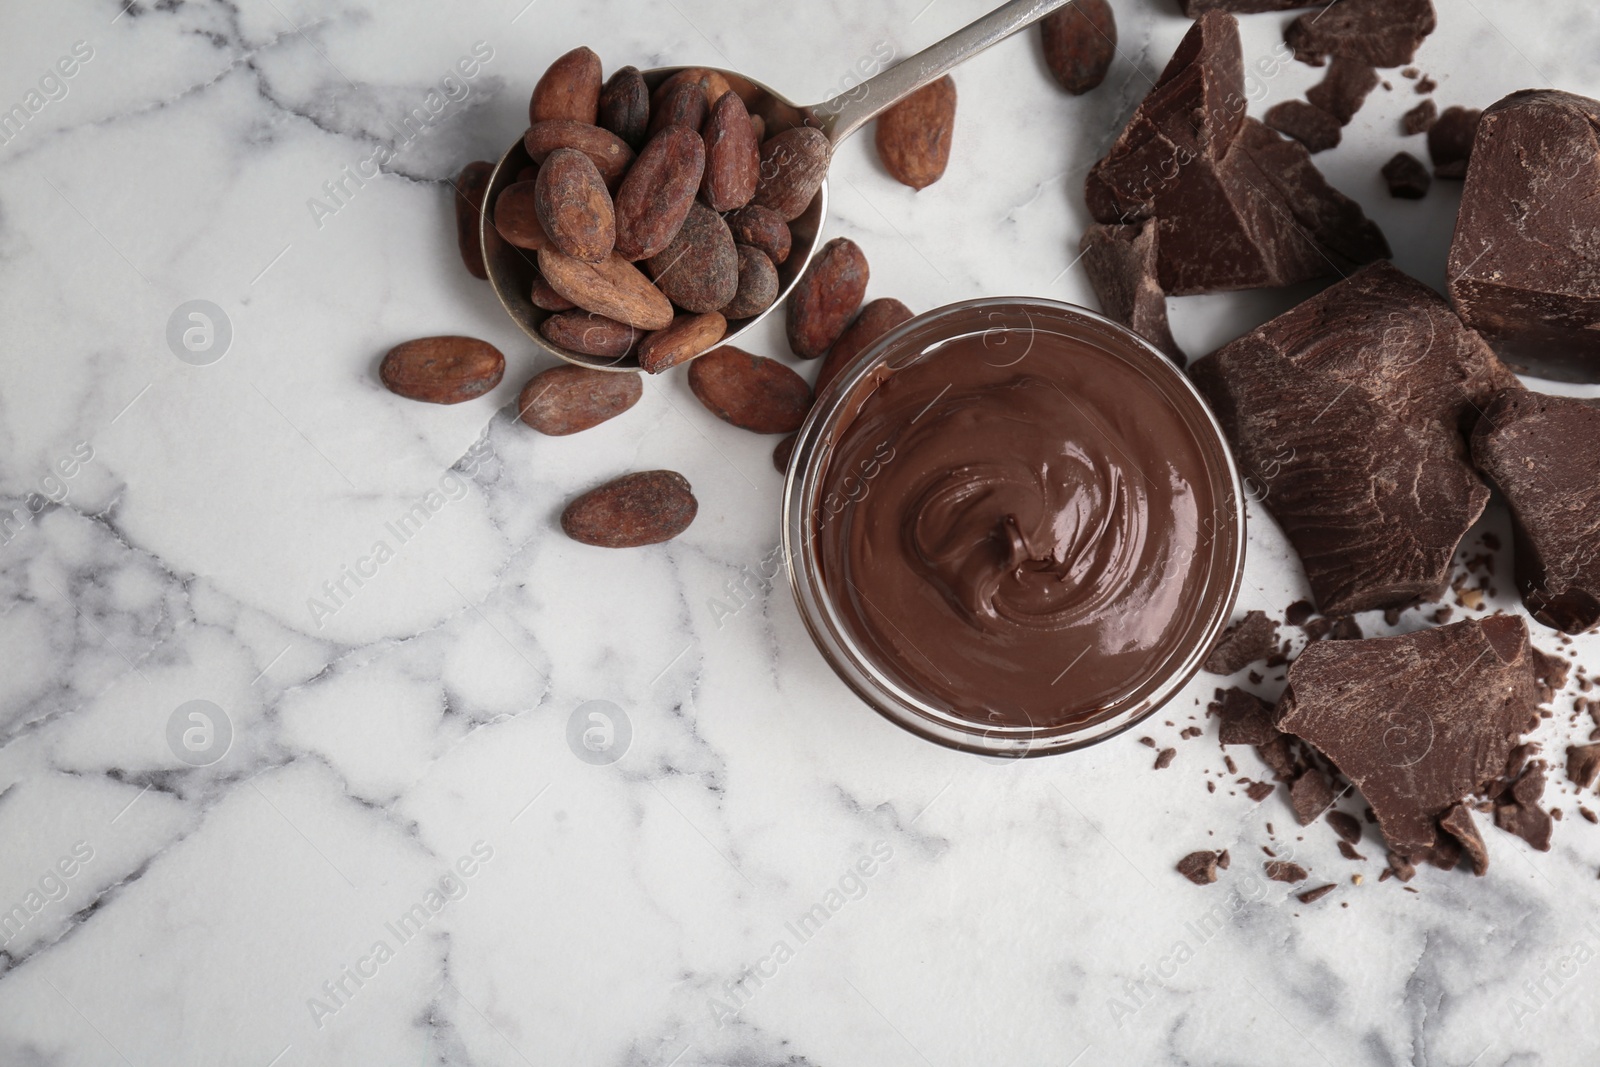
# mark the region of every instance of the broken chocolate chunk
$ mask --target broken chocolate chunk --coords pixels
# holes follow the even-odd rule
[[[1332,116],[1340,126],[1348,125],[1367,97],[1380,81],[1377,72],[1370,64],[1341,57],[1335,57],[1322,81],[1307,91],[1307,99],[1311,105]]]
[[[1474,874],[1480,876],[1486,873],[1488,866],[1488,857],[1486,847],[1468,808],[1459,803],[1450,808],[1440,820],[1441,828],[1457,842],[1470,861]]]
[[[1512,786],[1508,794],[1503,794],[1495,804],[1494,817],[1496,826],[1520,837],[1540,851],[1549,851],[1553,827],[1553,822],[1549,814],[1537,805],[1546,785],[1545,766],[1544,761],[1533,761]]]
[[[1159,770],[1167,768],[1172,762],[1176,755],[1176,749],[1169,747],[1160,751],[1154,763],[1154,769]]]
[[[1196,20],[1156,83],[1105,156],[1091,170],[1084,186],[1090,214],[1099,223],[1122,224],[1155,217],[1158,284],[1169,295],[1287,285],[1331,274],[1389,255],[1387,242],[1357,204],[1328,186],[1303,146],[1284,139],[1247,115],[1238,23],[1229,13],[1209,12]]]
[[[1287,688],[1276,709],[1277,726],[1320,750],[1353,782],[1373,809],[1390,848],[1407,855],[1424,853],[1435,844],[1435,819],[1500,774],[1516,738],[1538,723],[1536,682],[1526,626],[1519,618],[1498,615],[1398,636],[1315,645],[1306,649],[1289,670]]]
[[[1386,873],[1390,872],[1402,882],[1408,882],[1414,877],[1416,872],[1415,867],[1408,857],[1391,850],[1387,855],[1387,859],[1390,866]]]
[[[1600,195],[1600,101],[1558,91],[1525,91],[1511,94],[1488,109],[1480,122],[1447,267],[1448,291],[1460,314],[1512,365],[1546,377],[1569,381],[1600,382]]]
[[[1600,776],[1600,744],[1570,745],[1566,750],[1567,764],[1567,777],[1581,788],[1591,788]]]
[[[1204,661],[1203,669],[1212,674],[1231,675],[1251,663],[1264,659],[1276,649],[1278,637],[1277,625],[1261,611],[1253,609],[1227,629]]]
[[[1141,222],[1123,225],[1096,224],[1089,227],[1080,242],[1080,252],[1102,311],[1106,316],[1130,328],[1182,367],[1188,359],[1172,338],[1168,322],[1166,298],[1158,283],[1157,225],[1152,219]]]
[[[1198,885],[1210,884],[1217,881],[1216,871],[1219,866],[1226,867],[1218,860],[1227,854],[1213,851],[1196,851],[1185,856],[1176,864],[1176,869],[1192,882]]]
[[[1252,781],[1246,789],[1247,796],[1254,802],[1258,803],[1273,793],[1276,788],[1272,783],[1266,782]]]
[[[1287,736],[1280,732],[1269,743],[1256,746],[1257,755],[1272,770],[1277,781],[1288,782],[1298,776],[1301,766],[1295,757]]]
[[[1313,615],[1315,610],[1312,604],[1304,600],[1297,600],[1289,605],[1285,610],[1285,620],[1291,625],[1300,626]]]
[[[1444,179],[1462,179],[1466,175],[1476,132],[1483,112],[1452,106],[1444,111],[1428,129],[1427,142],[1430,157],[1433,163],[1435,176]]]
[[[1327,812],[1326,819],[1340,837],[1352,844],[1359,842],[1362,836],[1362,826],[1359,820],[1345,812],[1335,810]]]
[[[1296,897],[1304,904],[1312,904],[1337,888],[1337,884],[1329,883],[1301,893]]]
[[[1287,100],[1274,105],[1265,113],[1264,120],[1266,125],[1300,142],[1313,154],[1336,147],[1341,140],[1341,126],[1331,114],[1305,101]]]
[[[1424,197],[1431,186],[1432,177],[1420,160],[1406,152],[1399,152],[1382,168],[1381,173],[1393,198],[1420,199]]]
[[[1309,825],[1324,813],[1335,801],[1335,795],[1325,775],[1318,769],[1310,768],[1293,781],[1290,787],[1290,801],[1300,825]]]
[[[1284,861],[1267,861],[1263,866],[1269,879],[1293,884],[1304,880],[1308,875],[1306,869],[1295,863]]]
[[[1515,378],[1436,293],[1386,263],[1372,265],[1190,366],[1190,375],[1220,420],[1242,469],[1301,557],[1319,609],[1328,614],[1344,614],[1440,598],[1447,587],[1454,551],[1489,500],[1489,491],[1467,461],[1460,426]]]
[[[1219,739],[1222,744],[1267,745],[1282,736],[1272,723],[1272,706],[1255,695],[1237,687],[1233,687],[1222,693],[1219,699],[1208,706],[1208,714],[1218,714],[1222,720],[1219,730]]]
[[[1401,120],[1402,133],[1407,136],[1425,133],[1433,126],[1437,118],[1437,108],[1433,100],[1427,99],[1405,113]]]
[[[1301,15],[1286,30],[1284,38],[1299,58],[1315,63],[1329,56],[1343,57],[1381,67],[1400,67],[1410,63],[1418,46],[1436,27],[1436,18],[1431,0],[1342,0],[1317,15]]]
[[[1569,633],[1581,633],[1600,623],[1600,448],[1600,402],[1538,393],[1516,387],[1501,394],[1485,411],[1472,435],[1473,462],[1507,499],[1513,518],[1516,578],[1526,608],[1538,621]],[[1555,689],[1565,684],[1564,670],[1556,682],[1554,672],[1548,683]]]

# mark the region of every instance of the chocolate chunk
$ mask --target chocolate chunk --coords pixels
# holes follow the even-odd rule
[[[1600,449],[1600,402],[1543,394],[1517,388],[1506,390],[1489,406],[1472,434],[1473,462],[1504,495],[1512,512],[1517,580],[1527,610],[1542,623],[1570,633],[1581,633],[1600,623]],[[1565,671],[1550,681],[1553,689],[1565,684]]]
[[[1329,640],[1357,640],[1362,639],[1364,635],[1359,624],[1352,616],[1340,616],[1332,620],[1332,625],[1329,631]]]
[[[1339,851],[1344,858],[1354,861],[1363,861],[1367,858],[1358,852],[1348,841],[1340,840],[1338,844]]]
[[[1192,882],[1198,885],[1204,885],[1216,882],[1217,878],[1216,871],[1219,866],[1226,867],[1224,863],[1219,863],[1219,859],[1227,854],[1211,851],[1196,851],[1185,856],[1176,864],[1176,869]]]
[[[1488,858],[1486,847],[1468,808],[1458,803],[1450,808],[1440,820],[1440,827],[1457,842],[1469,860],[1475,875],[1481,876],[1487,872]]]
[[[1240,14],[1285,11],[1293,9],[1325,6],[1330,0],[1178,0],[1184,14],[1191,17],[1197,17],[1207,12],[1216,11]]]
[[[1572,381],[1600,382],[1600,232],[1600,101],[1557,91],[1522,91],[1505,97],[1483,113],[1447,266],[1449,295],[1462,315],[1511,364],[1543,376]]]
[[[1289,883],[1297,883],[1308,877],[1308,872],[1301,866],[1295,863],[1284,861],[1268,861],[1263,864],[1268,878],[1272,880]]]
[[[1348,125],[1369,94],[1379,84],[1379,77],[1374,67],[1363,62],[1335,56],[1322,81],[1307,91],[1307,99],[1311,105],[1332,116],[1340,126]]]
[[[1298,899],[1305,904],[1312,904],[1334,890],[1338,885],[1330,883],[1298,894]]]
[[[1309,825],[1324,813],[1335,801],[1335,795],[1325,775],[1318,769],[1310,768],[1293,781],[1290,787],[1290,803],[1301,826]]]
[[[1436,177],[1444,179],[1461,179],[1465,177],[1482,111],[1452,106],[1441,114],[1427,131],[1427,144]]]
[[[1278,637],[1277,625],[1260,610],[1252,610],[1226,630],[1204,661],[1203,669],[1212,674],[1231,675],[1251,663],[1264,659],[1276,649]]]
[[[1393,198],[1422,199],[1431,187],[1432,178],[1424,165],[1409,153],[1399,152],[1383,167],[1381,173]]]
[[[1285,610],[1285,620],[1291,625],[1300,626],[1314,614],[1315,609],[1310,602],[1303,600],[1297,600],[1289,605]]]
[[[1108,317],[1130,328],[1182,367],[1188,359],[1172,338],[1168,322],[1166,298],[1158,283],[1157,225],[1152,219],[1137,223],[1122,225],[1093,224],[1083,235],[1079,247],[1085,267],[1103,313]]]
[[[1415,87],[1415,91],[1419,94],[1427,94],[1433,92],[1437,87],[1437,83],[1430,77],[1424,76]]]
[[[1289,743],[1289,739],[1280,732],[1270,743],[1256,746],[1256,753],[1268,767],[1273,770],[1276,780],[1286,782],[1291,781],[1297,776],[1300,769]]]
[[[1571,664],[1561,656],[1549,654],[1534,646],[1533,650],[1537,682],[1553,690],[1559,690],[1565,687],[1571,670]]]
[[[1425,133],[1434,125],[1438,114],[1434,101],[1427,99],[1405,113],[1401,120],[1402,133],[1407,136]]]
[[[1167,768],[1173,761],[1176,755],[1176,749],[1170,747],[1160,750],[1154,763],[1154,769],[1159,770]]]
[[[1219,730],[1219,739],[1222,744],[1265,745],[1282,736],[1272,723],[1272,706],[1253,694],[1234,686],[1221,694],[1220,699],[1208,705],[1208,714],[1218,714],[1222,720]]]
[[[1328,56],[1336,56],[1359,61],[1378,67],[1399,67],[1410,63],[1418,46],[1436,27],[1436,16],[1430,0],[1342,0],[1317,15],[1301,15],[1286,30],[1285,39],[1298,58],[1316,61]]]
[[[1591,788],[1600,776],[1600,744],[1571,745],[1566,749],[1567,763],[1567,777],[1581,788]]]
[[[1245,114],[1246,99],[1237,21],[1230,15],[1212,11],[1195,21],[1155,85],[1104,158],[1095,164],[1085,183],[1090,213],[1098,223],[1129,223],[1154,217],[1158,222],[1157,255],[1159,286],[1170,295],[1287,285],[1334,273],[1390,254],[1381,233],[1355,203],[1329,187],[1302,145],[1285,140]]]
[[[1222,424],[1240,464],[1299,553],[1320,610],[1342,615],[1441,597],[1447,586],[1454,550],[1489,500],[1489,492],[1467,462],[1459,427],[1514,377],[1433,291],[1384,262],[1367,268],[1190,366],[1191,376]]]
[[[1501,829],[1519,836],[1539,851],[1549,851],[1553,826],[1551,816],[1537,805],[1545,789],[1545,764],[1541,761],[1533,761],[1507,793],[1495,803],[1494,814],[1495,824]]]
[[[1384,873],[1390,872],[1402,882],[1409,882],[1415,875],[1415,867],[1406,856],[1390,851],[1386,857],[1390,865],[1389,870]]]
[[[1333,810],[1327,813],[1326,819],[1343,840],[1352,844],[1359,842],[1362,836],[1362,824],[1354,817],[1344,812]]]
[[[1279,103],[1268,109],[1264,117],[1266,125],[1300,142],[1313,154],[1338,146],[1341,138],[1341,125],[1331,114],[1305,101],[1289,100]]]
[[[1276,787],[1272,783],[1255,781],[1246,788],[1246,795],[1254,802],[1258,803],[1273,793]]]
[[[1388,846],[1405,854],[1421,853],[1434,846],[1436,818],[1499,774],[1517,736],[1537,724],[1537,692],[1526,626],[1519,618],[1498,615],[1398,636],[1314,645],[1306,649],[1288,671],[1288,686],[1276,709],[1278,728],[1303,739],[1327,756],[1357,787],[1374,810]]]

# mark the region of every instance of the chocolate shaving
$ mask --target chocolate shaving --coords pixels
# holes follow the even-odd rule
[[[1223,426],[1240,462],[1301,557],[1319,608],[1332,615],[1436,599],[1445,592],[1456,547],[1489,500],[1489,492],[1467,462],[1459,426],[1515,378],[1434,292],[1388,264],[1373,264],[1192,365],[1189,372]]]
[[[1337,884],[1329,883],[1301,893],[1296,897],[1304,904],[1312,904],[1337,888]]]
[[[1340,840],[1338,843],[1340,853],[1347,859],[1355,861],[1363,861],[1367,858],[1358,852],[1348,841]]]
[[[1374,810],[1389,848],[1404,854],[1422,854],[1435,844],[1435,821],[1462,798],[1478,792],[1504,768],[1515,737],[1537,724],[1537,694],[1526,627],[1518,617],[1493,616],[1399,636],[1317,645],[1307,649],[1289,670],[1288,686],[1276,709],[1277,725],[1321,751],[1354,783]]]
[[[1538,621],[1569,633],[1581,633],[1600,623],[1600,451],[1593,446],[1600,438],[1600,402],[1511,389],[1500,395],[1480,420],[1472,438],[1473,461],[1506,498],[1512,514],[1515,545],[1516,578],[1526,608]],[[1549,680],[1550,687],[1560,689],[1567,681],[1564,667],[1558,680]]]

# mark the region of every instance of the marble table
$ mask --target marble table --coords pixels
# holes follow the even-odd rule
[[[1363,864],[1341,859],[1325,824],[1299,830],[1281,793],[1254,804],[1224,777],[1203,675],[1145,727],[1079,754],[1013,763],[948,752],[882,721],[838,682],[809,642],[774,558],[780,486],[765,440],[719,423],[669,374],[623,419],[568,440],[530,433],[507,406],[542,361],[457,259],[446,177],[519,136],[530,86],[552,57],[586,42],[614,66],[702,63],[740,69],[801,99],[822,99],[886,54],[905,56],[981,14],[991,0],[378,3],[374,0],[76,0],[0,12],[0,105],[27,109],[0,143],[0,299],[6,351],[0,388],[0,650],[0,910],[0,1065],[806,1064],[1577,1064],[1595,1061],[1600,830],[1581,821],[1563,783],[1549,798],[1567,811],[1548,854],[1491,829],[1487,877],[1423,870],[1408,888],[1378,881],[1383,849],[1369,833]],[[1086,219],[1079,182],[1187,28],[1171,0],[1117,0],[1121,52],[1105,85],[1080,99],[1052,87],[1033,33],[1006,42],[956,72],[961,107],[948,175],[915,195],[890,180],[861,136],[837,156],[829,233],[854,237],[872,258],[872,296],[895,295],[920,310],[979,295],[1030,294],[1093,303],[1074,249]],[[1441,104],[1482,105],[1529,85],[1600,94],[1600,22],[1585,1],[1439,0],[1441,28],[1418,55]],[[1444,182],[1422,202],[1390,201],[1379,179],[1413,86],[1393,71],[1321,166],[1386,228],[1401,267],[1438,286],[1459,190]],[[609,553],[568,542],[554,522],[565,499],[615,473],[643,466],[682,470],[701,501],[695,525],[665,547]],[[484,337],[508,353],[506,381],[488,397],[454,407],[424,407],[386,393],[374,371],[384,350],[409,337],[455,331]],[[1174,300],[1179,343],[1203,353],[1307,295],[1302,289]],[[1306,591],[1298,564],[1268,517],[1253,510],[1243,609],[1278,611]],[[1273,844],[1341,888],[1311,907],[1260,876],[1260,847]],[[1200,847],[1230,848],[1236,861],[1216,886],[1191,886],[1172,865]],[[1292,62],[1262,82],[1251,112],[1304,92],[1318,73]],[[1287,15],[1245,18],[1245,56],[1271,56]],[[1517,610],[1503,550],[1493,608]],[[1564,745],[1572,693],[1540,739]],[[787,357],[776,322],[749,347]],[[1159,773],[1140,734],[1179,752]],[[1567,650],[1600,664],[1590,637]]]

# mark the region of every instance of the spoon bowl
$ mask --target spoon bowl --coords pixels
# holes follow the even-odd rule
[[[692,69],[716,70],[742,99],[750,113],[765,120],[765,137],[805,124],[821,130],[834,147],[886,109],[939,78],[960,63],[1065,4],[1069,0],[1012,0],[939,42],[825,102],[801,107],[762,83],[730,70],[697,66]],[[520,137],[500,159],[491,176],[482,206],[480,234],[489,281],[506,312],[539,349],[567,362],[604,371],[635,372],[641,370],[634,352],[614,358],[592,356],[554,345],[539,332],[539,326],[550,313],[532,304],[531,290],[538,254],[509,244],[495,233],[492,218],[495,200],[532,162]],[[732,344],[783,304],[817,252],[827,212],[828,186],[825,179],[805,211],[790,223],[791,253],[778,268],[779,295],[767,309],[752,317],[731,321],[719,345]],[[688,67],[660,67],[641,73],[652,91],[670,76]]]

